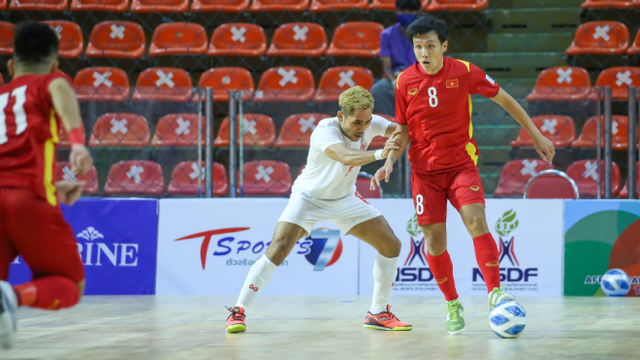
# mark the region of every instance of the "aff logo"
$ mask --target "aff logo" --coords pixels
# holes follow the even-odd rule
[[[88,227],[75,236],[79,239],[84,239],[84,243],[77,242],[78,251],[85,266],[102,266],[110,264],[115,267],[138,267],[139,244],[131,243],[114,243],[100,242],[99,239],[106,239],[103,234],[93,227]]]

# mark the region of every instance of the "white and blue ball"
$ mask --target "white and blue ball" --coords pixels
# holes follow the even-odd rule
[[[629,277],[623,270],[617,269],[611,269],[605,273],[601,280],[601,288],[607,296],[622,297],[626,296],[630,289],[630,284],[631,282]]]
[[[517,338],[523,331],[527,322],[527,315],[525,309],[519,304],[514,301],[505,301],[496,305],[490,313],[489,318],[489,323],[491,328],[495,334],[502,338]]]

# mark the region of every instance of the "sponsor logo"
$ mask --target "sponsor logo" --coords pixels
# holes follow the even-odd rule
[[[394,284],[394,290],[399,291],[439,291],[432,273],[428,266],[427,262],[426,241],[424,237],[420,238],[422,234],[421,230],[418,224],[417,215],[414,214],[412,218],[407,222],[406,229],[410,236],[410,250],[403,265],[398,267],[397,275]]]
[[[314,266],[314,271],[322,271],[325,267],[330,266],[340,259],[343,247],[339,230],[318,229],[312,231],[307,239],[312,240],[312,243],[309,249],[310,250],[305,256],[306,260]]]
[[[446,80],[446,87],[449,88],[457,88],[459,86],[458,79],[449,79],[451,80]]]
[[[475,192],[479,191],[480,187],[481,186],[476,185],[472,185],[471,187],[470,185],[470,189]]]
[[[252,291],[256,292],[258,291],[258,287],[255,287],[252,283],[249,287],[249,289],[254,290]]]
[[[408,91],[408,95],[413,96],[417,94],[418,92],[418,88],[413,88],[415,89],[411,89]]]
[[[486,263],[486,266],[489,267],[495,267],[499,266],[499,261],[494,261]]]
[[[442,279],[436,279],[437,284],[442,284],[448,280],[448,278],[446,277]]]
[[[110,264],[115,267],[138,267],[138,262],[139,244],[133,243],[111,243],[105,242],[105,236],[99,231],[93,227],[88,227],[76,235],[77,239],[84,239],[84,242],[77,241],[77,246],[82,261],[85,266],[104,266]]]
[[[367,204],[371,205],[370,204],[370,203],[366,201],[366,199],[357,191],[356,190],[355,195],[356,197],[360,199]]]

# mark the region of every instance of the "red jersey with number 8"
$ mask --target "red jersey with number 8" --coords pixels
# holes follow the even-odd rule
[[[57,72],[47,75],[27,75],[19,76],[9,83],[0,87],[0,188],[7,187],[29,188],[34,190],[39,196],[43,197],[52,205],[57,205],[54,183],[54,171],[56,164],[56,148],[58,141],[58,132],[62,124],[55,112],[48,88],[51,82],[58,78],[64,78],[72,85],[71,79],[63,73]]]
[[[417,62],[399,75],[396,81],[396,123],[408,126],[410,140],[409,159],[414,173],[425,174],[447,171],[469,167],[473,167],[477,164],[478,150],[473,134],[473,128],[471,119],[472,107],[470,94],[479,94],[490,98],[497,95],[500,88],[498,84],[475,65],[465,61],[445,57],[443,68],[435,75],[428,75]]]

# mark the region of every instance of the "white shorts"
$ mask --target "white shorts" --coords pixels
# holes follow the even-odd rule
[[[341,231],[345,236],[355,226],[361,223],[382,215],[377,209],[363,199],[353,194],[337,200],[320,200],[311,198],[304,194],[298,193],[293,193],[290,198],[287,206],[283,212],[279,220],[289,222],[301,226],[309,235],[316,223],[326,220],[332,221]]]

